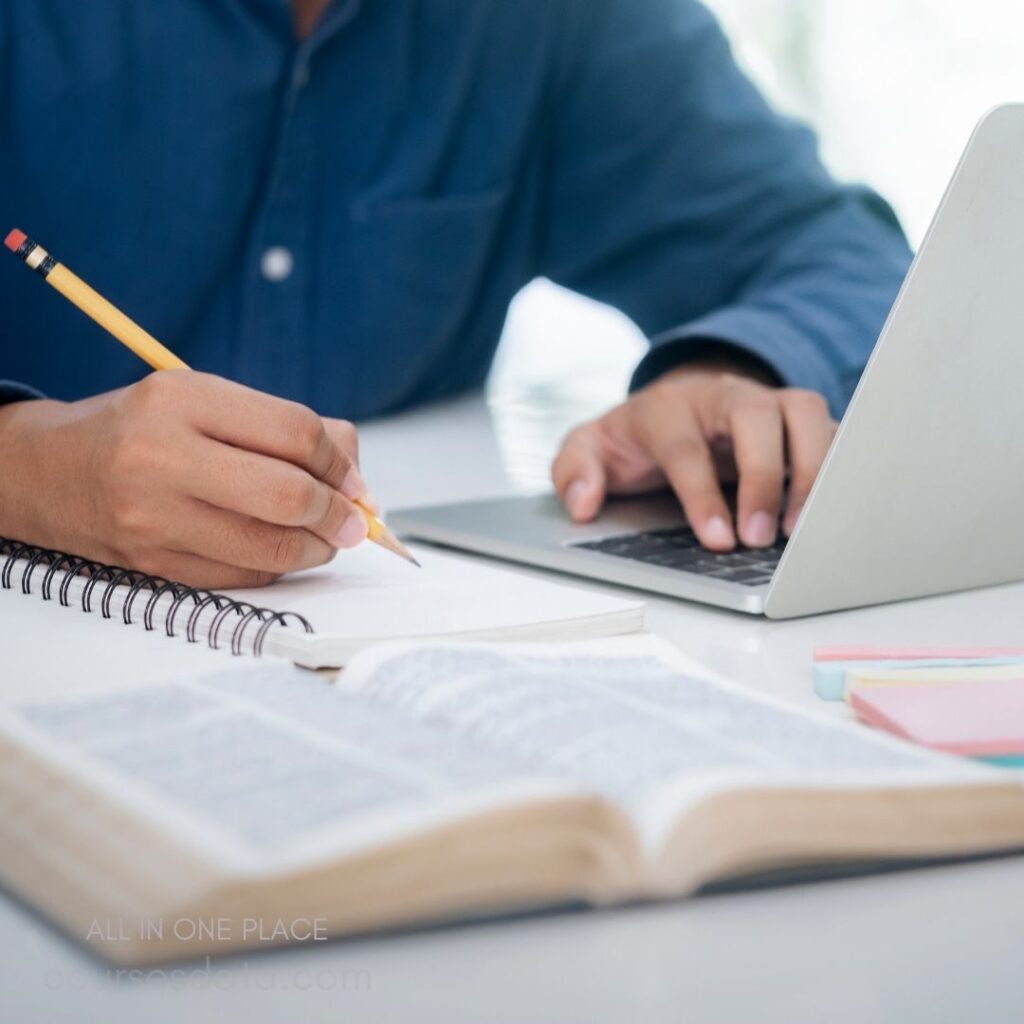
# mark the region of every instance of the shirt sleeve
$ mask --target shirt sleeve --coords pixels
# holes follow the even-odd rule
[[[542,227],[541,272],[559,283],[623,310],[649,336],[652,348],[633,376],[636,388],[716,342],[766,364],[784,384],[822,392],[836,416],[845,408],[906,272],[911,254],[893,212],[881,198],[866,188],[841,186],[823,169],[812,132],[773,111],[737,66],[715,18],[695,0],[581,0],[568,3],[561,61],[566,70],[558,84],[552,125],[547,214]]]
[[[0,381],[0,406],[8,406],[13,401],[26,401],[31,399],[44,397],[43,393],[25,384],[19,384],[14,381]]]
[[[41,392],[29,386],[10,381],[0,380],[0,406],[19,401],[37,399],[44,397]]]

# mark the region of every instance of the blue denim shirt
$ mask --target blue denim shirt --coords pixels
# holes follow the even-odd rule
[[[635,378],[640,383],[711,338],[730,343],[767,362],[786,383],[822,391],[838,413],[847,401],[907,267],[909,251],[888,207],[868,190],[838,186],[821,167],[811,133],[773,113],[739,70],[713,17],[694,0],[336,0],[312,38],[295,41],[288,0],[2,0],[0,18],[0,228],[21,227],[195,367],[310,404],[322,414],[361,418],[480,386],[487,373],[510,299],[528,280],[541,275],[619,308],[635,320],[655,346]],[[0,377],[64,400],[137,381],[148,369],[9,256],[0,260]]]

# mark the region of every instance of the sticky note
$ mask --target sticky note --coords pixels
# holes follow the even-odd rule
[[[1000,656],[963,658],[893,659],[889,660],[830,660],[816,661],[813,667],[814,688],[818,697],[825,700],[841,700],[845,697],[847,690],[854,682],[875,681],[888,675],[895,681],[910,681],[903,678],[904,672],[913,671],[950,670],[960,678],[973,667],[982,667],[1024,665],[1024,656],[1007,655]],[[929,677],[927,681],[937,681],[937,677]]]
[[[1024,663],[1018,662],[1006,664],[956,662],[939,666],[925,666],[920,662],[913,662],[906,667],[889,665],[884,668],[873,668],[853,667],[846,671],[846,694],[858,685],[939,685],[952,682],[974,682],[986,680],[1013,679],[1024,678]]]
[[[814,652],[814,661],[872,661],[953,659],[962,660],[1015,657],[1024,659],[1024,647],[1004,646],[921,646],[893,647],[862,645],[829,645],[816,648]]]
[[[1014,754],[1012,755],[1004,755],[982,756],[976,759],[997,767],[1019,769],[1024,769],[1024,754]]]
[[[883,686],[857,686],[851,691],[850,702],[859,717],[871,724],[916,743],[951,753],[991,757],[1024,754],[1024,678],[952,682],[937,686],[897,685]]]

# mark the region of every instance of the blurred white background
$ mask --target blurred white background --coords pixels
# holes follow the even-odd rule
[[[987,109],[1001,102],[1024,99],[1024,4],[1016,0],[793,0],[709,0],[731,36],[738,58],[778,106],[809,121],[820,131],[824,159],[839,177],[869,182],[894,204],[915,247],[920,242],[973,126]]]
[[[741,63],[778,108],[809,121],[819,132],[824,160],[839,178],[866,182],[884,194],[894,206],[914,246],[920,242],[974,124],[993,104],[1024,99],[1024,4],[1019,0],[764,0],[706,0],[723,21]],[[546,455],[566,425],[612,404],[624,393],[632,367],[645,348],[637,329],[623,317],[538,280],[513,303],[489,389],[496,422],[512,461],[524,483],[540,484],[546,474]]]

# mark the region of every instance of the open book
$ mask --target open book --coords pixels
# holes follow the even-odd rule
[[[336,684],[289,666],[269,665],[106,692],[80,693],[9,705],[0,716],[0,866],[5,885],[58,921],[77,940],[114,961],[140,963],[462,916],[565,903],[599,904],[690,894],[708,882],[761,870],[882,858],[915,858],[1010,849],[1024,845],[1024,791],[1010,774],[912,747],[860,727],[820,720],[694,673],[668,646],[640,638],[561,647],[401,645],[364,651]]]

